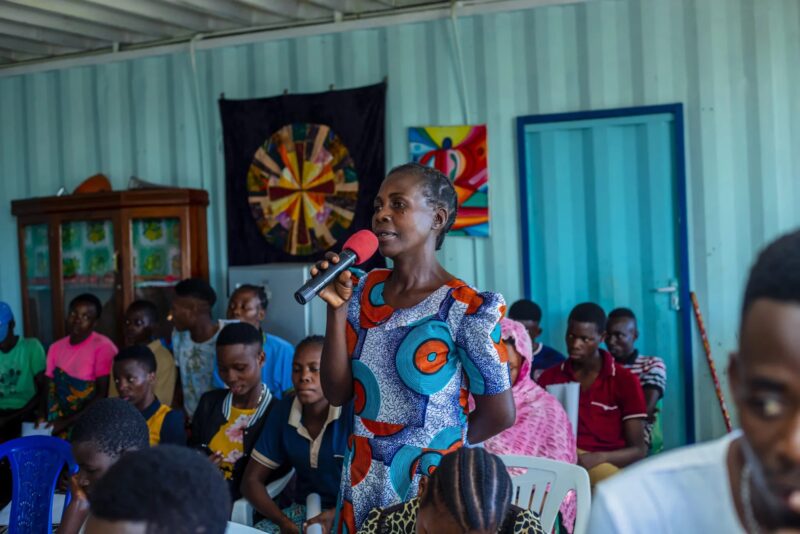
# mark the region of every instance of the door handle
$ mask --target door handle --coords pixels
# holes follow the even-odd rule
[[[680,311],[680,304],[679,287],[678,282],[673,280],[674,281],[670,281],[669,285],[664,287],[653,288],[652,292],[660,294],[666,294],[670,295],[670,309],[676,311]]]

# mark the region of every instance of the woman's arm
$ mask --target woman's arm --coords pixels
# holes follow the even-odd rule
[[[327,314],[326,331],[320,367],[320,377],[324,395],[333,406],[342,406],[353,397],[353,382],[351,365],[346,342],[347,304],[353,293],[353,285],[351,274],[344,270],[334,282],[324,288],[318,295],[327,303]],[[327,253],[327,260],[319,262],[311,271],[312,276],[327,269],[329,265],[340,262],[337,254]]]
[[[516,410],[511,389],[507,389],[495,395],[473,395],[475,402],[475,409],[469,414],[467,438],[470,444],[478,444],[500,433],[509,428],[514,424],[516,417]]]
[[[351,364],[346,345],[346,326],[347,309],[345,305],[333,310],[329,304],[327,314],[326,331],[320,366],[320,378],[324,395],[333,406],[341,406],[348,402],[353,396],[353,381]]]
[[[251,458],[248,462],[240,486],[240,490],[244,496],[260,514],[280,527],[282,533],[299,533],[297,526],[285,515],[266,491],[266,482],[274,471]]]

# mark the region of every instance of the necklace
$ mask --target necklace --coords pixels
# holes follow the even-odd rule
[[[267,389],[263,383],[261,385],[261,391],[258,398],[257,402],[255,404],[254,408],[258,408],[261,404],[264,398],[266,390]]]
[[[265,395],[267,391],[265,384],[261,383],[261,390],[258,398],[253,408],[258,408],[261,404],[264,399]],[[246,404],[244,409],[248,409]],[[231,396],[231,402],[232,400],[232,394],[230,394]]]
[[[751,494],[751,484],[752,468],[746,461],[741,473],[740,486],[740,496],[744,513],[744,517],[746,525],[746,529],[749,534],[762,534],[762,529],[755,516],[752,503]]]

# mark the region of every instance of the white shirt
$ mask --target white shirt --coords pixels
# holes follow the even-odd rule
[[[739,430],[715,441],[681,448],[658,456],[626,469],[598,486],[593,499],[588,534],[635,533],[659,534],[664,533],[704,533],[746,534],[737,514],[731,491],[727,466],[727,456],[730,443],[742,434]]]
[[[201,396],[208,391],[214,389],[213,378],[216,359],[216,339],[223,328],[228,324],[239,321],[233,320],[218,320],[218,328],[215,334],[209,339],[203,342],[197,343],[192,340],[189,330],[181,332],[173,329],[172,340],[173,352],[176,365],[179,369],[181,383],[183,391],[185,412],[191,417],[196,409]]]

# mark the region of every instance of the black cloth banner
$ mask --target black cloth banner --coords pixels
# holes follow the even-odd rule
[[[324,251],[303,255],[293,255],[283,248],[271,243],[262,235],[248,200],[248,172],[257,150],[277,131],[285,125],[297,124],[326,125],[337,135],[350,154],[358,181],[358,190],[352,223],[329,250],[338,250],[347,238],[356,231],[370,228],[374,200],[385,174],[385,149],[384,136],[386,83],[361,88],[312,94],[285,95],[268,98],[241,100],[220,99],[219,103],[224,141],[228,246],[228,261],[230,266],[252,265],[265,263],[317,261],[324,256]],[[365,268],[386,265],[378,254]]]

